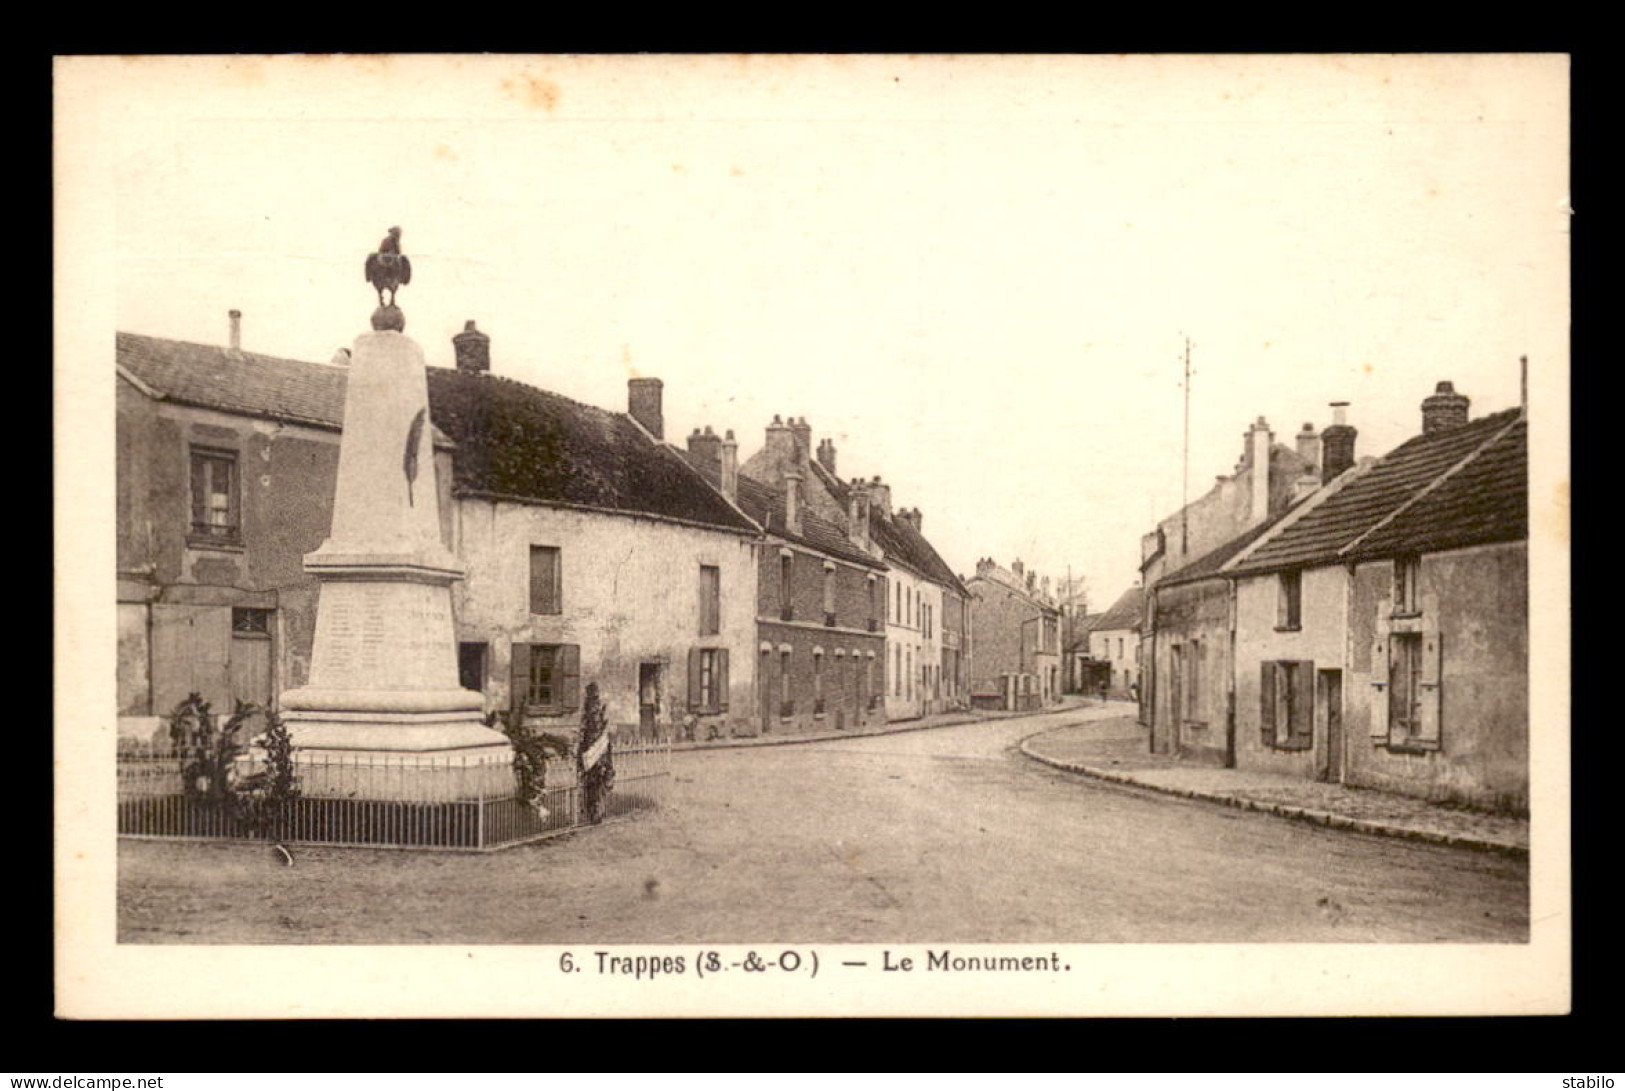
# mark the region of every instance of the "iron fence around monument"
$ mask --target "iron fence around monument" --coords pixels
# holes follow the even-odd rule
[[[293,752],[298,796],[275,802],[240,788],[248,779],[265,768],[264,756],[251,753],[221,761],[219,752],[121,739],[117,756],[117,832],[121,838],[167,840],[238,840],[285,844],[487,852],[535,841],[586,826],[573,760],[548,762],[546,783],[533,804],[521,799],[506,772],[508,768],[457,757],[308,754]],[[642,742],[610,751],[616,778],[604,814],[608,819],[657,807],[671,770],[671,744]]]

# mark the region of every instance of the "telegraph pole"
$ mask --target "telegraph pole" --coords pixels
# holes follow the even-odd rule
[[[1190,360],[1191,341],[1187,334],[1185,338],[1184,369],[1184,405],[1181,528],[1181,562],[1185,559],[1188,552],[1189,432],[1190,404],[1190,379],[1191,375]]]

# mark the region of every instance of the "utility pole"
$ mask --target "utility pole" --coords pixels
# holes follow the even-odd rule
[[[1188,554],[1189,456],[1190,380],[1191,375],[1190,360],[1191,341],[1187,334],[1185,338],[1184,369],[1184,407],[1181,526],[1181,563]]]

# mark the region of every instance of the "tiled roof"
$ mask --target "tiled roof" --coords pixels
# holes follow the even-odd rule
[[[810,510],[802,511],[802,530],[800,534],[791,534],[786,527],[784,492],[742,474],[738,478],[739,507],[771,534],[799,543],[826,554],[883,571],[885,567],[882,562],[865,553],[852,543],[843,531]]]
[[[1137,585],[1131,587],[1123,593],[1110,609],[1106,611],[1092,627],[1090,631],[1103,631],[1127,629],[1138,630],[1142,622],[1143,608],[1143,588]]]
[[[607,412],[502,376],[429,367],[428,382],[432,420],[457,443],[455,485],[462,490],[522,500],[565,503],[661,517],[743,531],[756,530],[676,450],[652,439],[626,414]]]
[[[1296,508],[1295,505],[1245,532],[1181,569],[1158,580],[1157,587],[1195,582],[1220,575],[1219,569],[1226,563],[1264,535]]]
[[[116,359],[129,373],[170,401],[267,418],[337,428],[342,420],[347,371],[343,366],[304,362],[209,346],[120,332],[116,336]]]
[[[966,590],[956,575],[925,538],[910,525],[894,515],[888,518],[878,511],[871,508],[871,534],[874,540],[881,545],[887,560],[908,567],[927,579],[942,584],[962,595]]]
[[[647,436],[628,416],[603,411],[504,377],[428,368],[430,415],[439,432],[456,443],[453,461],[457,488],[520,500],[551,501],[643,514],[748,532],[756,529],[716,492],[677,453]],[[117,362],[132,375],[167,400],[248,415],[335,428],[341,427],[348,370],[344,366],[304,362],[121,332],[117,337]]]
[[[1525,433],[1518,409],[1487,416],[1460,427],[1417,436],[1389,453],[1341,490],[1334,492],[1233,569],[1235,574],[1338,562],[1359,557],[1444,549],[1493,541],[1516,540],[1526,536]]]

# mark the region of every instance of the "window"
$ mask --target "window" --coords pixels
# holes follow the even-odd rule
[[[511,679],[512,683],[511,701],[522,710],[553,714],[570,711],[580,707],[580,687],[579,646],[523,643],[512,645]]]
[[[1421,613],[1418,588],[1420,573],[1420,558],[1416,556],[1407,556],[1394,559],[1393,614],[1398,615],[1417,615]]]
[[[692,648],[689,655],[689,707],[691,711],[702,713],[726,712],[728,706],[728,649],[706,648]]]
[[[562,613],[562,600],[560,551],[558,547],[531,545],[530,550],[530,613],[535,614],[553,615]]]
[[[700,636],[717,635],[720,631],[720,566],[700,565]]]
[[[813,711],[815,715],[821,715],[824,710],[824,652],[820,649],[813,652],[813,690],[814,706]]]
[[[794,616],[792,598],[793,556],[787,552],[782,552],[780,558],[780,576],[779,587],[780,615],[782,620],[792,620]]]
[[[902,624],[904,619],[903,608],[903,588],[900,582],[895,585],[895,593],[896,601],[894,611],[894,619],[897,624]]]
[[[1202,682],[1204,647],[1200,641],[1192,641],[1187,650],[1185,666],[1186,676],[1183,692],[1185,706],[1182,713],[1186,720],[1192,722],[1203,722]]]
[[[1392,634],[1390,647],[1388,707],[1390,738],[1402,744],[1419,740],[1423,736],[1422,713],[1422,636],[1418,633]]]
[[[877,631],[877,596],[879,581],[872,574],[868,579],[868,607],[867,616],[868,620],[867,629],[871,632]]]
[[[271,635],[271,610],[267,608],[248,608],[238,607],[232,609],[232,632],[234,636],[249,635],[262,635],[267,637]]]
[[[902,650],[901,645],[894,645],[892,680],[892,692],[894,696],[902,696]]]
[[[914,676],[914,651],[911,647],[906,653],[905,666],[906,687],[906,697],[912,700],[914,696],[915,681]]]
[[[781,660],[780,679],[781,717],[789,717],[794,715],[794,705],[791,695],[791,652],[782,650],[780,658]]]
[[[1435,750],[1441,746],[1442,635],[1436,631],[1424,629],[1420,632],[1383,634],[1378,636],[1372,655],[1372,683],[1375,689],[1371,707],[1371,735],[1396,749]]]
[[[1294,571],[1281,573],[1279,577],[1277,629],[1299,629],[1301,625],[1301,572]]]
[[[238,495],[237,456],[234,452],[194,448],[191,452],[191,533],[193,540],[202,539],[204,545],[213,542],[234,544],[240,541],[240,512]]]
[[[836,567],[832,564],[826,563],[823,575],[823,596],[824,624],[833,627],[836,623]]]
[[[1313,744],[1313,661],[1265,661],[1261,665],[1260,718],[1263,744],[1280,749],[1309,749]]]

